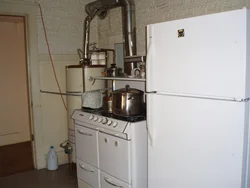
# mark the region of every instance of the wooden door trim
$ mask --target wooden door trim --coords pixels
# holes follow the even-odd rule
[[[25,92],[27,98],[27,102],[25,108],[25,110],[27,106],[28,113],[27,111],[28,118],[28,122],[29,136],[29,140],[32,141],[32,134],[33,134],[31,130],[32,130],[31,123],[31,111],[30,113],[31,107],[30,87],[29,79],[28,66],[28,62],[27,55],[28,57],[27,48],[27,27],[26,16],[14,15],[6,15],[0,14],[0,23],[3,24],[22,24],[20,26],[22,25],[22,32],[23,34],[19,37],[23,38],[21,40],[25,43],[22,43],[24,52],[24,59],[20,59],[21,63],[25,63],[23,68],[25,69],[25,72],[21,72],[25,74],[25,88],[27,88],[23,91],[21,92]],[[21,133],[19,132],[7,132],[1,135],[0,136],[6,135],[5,136]],[[2,143],[0,146],[5,145],[7,144]],[[19,73],[21,71],[19,69],[18,71]],[[13,68],[13,72],[15,69],[16,68]]]
[[[43,147],[42,123],[41,110],[40,82],[39,70],[38,55],[38,47],[37,26],[37,22],[36,13],[38,8],[36,4],[30,3],[22,3],[4,2],[0,2],[0,14],[11,15],[24,16],[26,21],[26,40],[27,46],[26,44],[27,51],[26,55],[27,59],[28,78],[29,94],[30,103],[29,107],[30,111],[30,118],[31,132],[34,136],[33,151],[34,164],[35,168],[39,169],[44,167],[45,165]]]

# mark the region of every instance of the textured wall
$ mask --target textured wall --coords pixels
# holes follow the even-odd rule
[[[91,2],[91,0],[37,0],[0,0],[1,2],[5,2],[32,3],[39,2],[41,5],[43,10],[46,27],[52,54],[77,54],[77,48],[82,48],[83,44],[82,42],[83,36],[83,22],[86,15],[84,10],[87,3]],[[39,54],[48,54],[47,46],[46,45],[42,25],[39,9],[37,9],[38,33],[38,38],[39,42],[38,46],[39,50]],[[91,24],[91,42],[97,41],[97,19],[94,19]]]
[[[139,55],[145,55],[145,26],[148,24],[178,19],[219,12],[242,8],[249,5],[249,0],[134,0],[136,7],[136,16],[137,38],[137,51]],[[121,43],[122,41],[121,11],[119,7],[110,11],[108,17],[104,20],[98,20],[98,28],[99,46],[104,47],[113,47],[113,43]]]

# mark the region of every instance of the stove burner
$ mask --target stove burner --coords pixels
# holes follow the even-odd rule
[[[111,118],[120,120],[125,121],[132,122],[136,122],[141,121],[146,119],[146,116],[144,115],[128,116],[120,116],[110,113],[104,112],[104,110],[102,108],[100,109],[83,108],[82,108],[82,111],[87,112],[98,115]]]
[[[119,116],[114,114],[108,113],[101,113],[100,115],[107,117],[109,117],[115,119],[126,121],[130,122],[134,122],[141,121],[146,119],[146,117],[142,115],[134,116]]]

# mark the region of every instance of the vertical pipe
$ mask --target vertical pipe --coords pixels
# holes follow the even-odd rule
[[[84,30],[83,37],[84,35],[83,42],[83,59],[88,59],[88,55],[89,43],[90,26],[91,16],[87,16],[85,19],[84,24]]]
[[[131,72],[133,69],[138,67],[138,63],[136,62],[128,62],[126,59],[131,56],[135,56],[137,52],[136,51],[136,40],[135,13],[135,7],[134,0],[122,0],[122,19],[123,29],[124,49],[125,58],[124,61],[124,72],[129,75],[131,74]]]
[[[136,36],[135,17],[135,6],[133,1],[124,0],[124,2],[122,8],[122,15],[123,33],[124,45],[125,51],[124,49],[125,54],[125,58],[127,56],[132,56],[136,55]]]
[[[89,53],[89,46],[90,30],[90,23],[91,21],[95,16],[97,12],[97,9],[94,10],[94,11],[85,18],[84,23],[83,40],[83,62],[81,63],[86,64],[90,64],[90,60],[88,56],[89,55],[88,51]]]

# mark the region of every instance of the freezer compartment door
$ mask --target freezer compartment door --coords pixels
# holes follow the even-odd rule
[[[242,98],[248,98],[245,96],[246,80],[246,70],[249,70],[246,60],[246,9],[197,17],[174,21],[150,25],[148,27],[148,46],[146,75],[147,83],[146,89],[148,92],[155,91],[192,94],[212,96],[218,96]],[[183,35],[180,35],[181,30],[183,30]]]
[[[150,125],[151,129],[154,134],[154,146],[149,143],[148,150],[148,188],[161,188],[165,187],[176,188],[241,188],[242,171],[243,162],[243,152],[245,116],[245,105],[249,103],[210,100],[156,95],[149,95],[147,99],[150,107],[148,114],[150,117]]]

